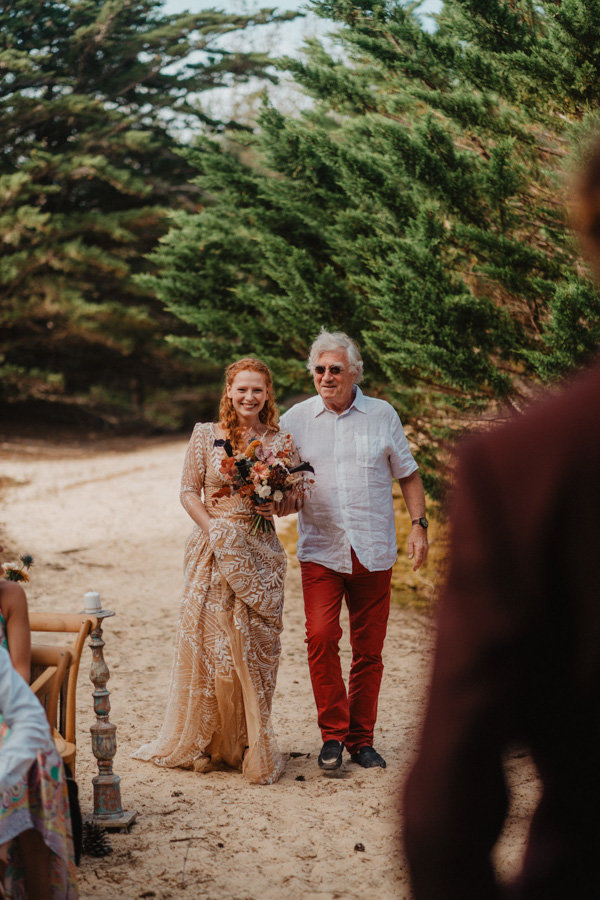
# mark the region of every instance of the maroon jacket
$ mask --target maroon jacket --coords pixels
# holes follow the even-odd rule
[[[451,513],[452,543],[449,575],[441,602],[434,672],[419,754],[404,791],[405,842],[416,900],[482,900],[499,897],[574,900],[600,897],[600,369],[599,365],[563,392],[500,428],[467,441],[459,455],[458,474]],[[542,779],[543,796],[533,819],[522,874],[505,895],[496,884],[489,856],[506,816],[507,799],[501,759],[503,752],[516,744],[529,747]]]

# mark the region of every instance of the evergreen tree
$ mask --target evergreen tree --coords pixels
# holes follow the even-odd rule
[[[184,330],[133,277],[150,266],[144,258],[167,228],[170,210],[198,208],[201,191],[190,185],[191,168],[178,152],[183,138],[219,126],[203,113],[200,94],[205,90],[257,76],[275,77],[265,55],[224,50],[223,35],[278,19],[270,10],[251,16],[226,15],[211,8],[196,14],[165,15],[156,0],[9,0],[0,7],[0,400],[63,395],[123,395],[142,407],[147,389],[189,380],[190,363],[165,343],[165,333]]]
[[[156,256],[162,274],[151,283],[166,306],[198,332],[178,342],[206,358],[226,363],[235,354],[257,352],[273,366],[281,389],[300,390],[308,384],[302,360],[321,325],[350,332],[364,349],[368,388],[394,401],[414,440],[432,492],[438,489],[447,439],[493,403],[516,403],[530,380],[559,373],[586,360],[600,339],[600,305],[565,221],[563,186],[569,156],[587,132],[599,106],[600,1],[445,0],[435,33],[424,31],[415,7],[390,0],[319,0],[317,10],[340,24],[337,57],[312,41],[305,59],[284,62],[315,104],[299,118],[285,117],[266,104],[252,146],[259,159],[250,163],[233,141],[201,141],[186,157],[199,173],[194,182],[213,199],[198,214],[180,213]]]

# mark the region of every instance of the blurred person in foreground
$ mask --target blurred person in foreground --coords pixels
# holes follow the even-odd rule
[[[0,895],[13,900],[72,900],[77,897],[75,869],[67,791],[61,759],[54,745],[43,708],[24,680],[13,667],[7,650],[0,644]]]
[[[449,576],[442,598],[432,681],[419,754],[405,787],[405,840],[415,900],[511,897],[545,900],[600,897],[600,497],[600,364],[565,390],[500,428],[469,440],[459,454],[451,514],[452,542]],[[539,771],[543,794],[532,820],[521,873],[513,885],[500,887],[490,858],[507,813],[508,799],[501,758],[515,744],[528,747]],[[594,147],[579,182],[577,217],[583,241],[597,270],[600,264],[600,141]]]

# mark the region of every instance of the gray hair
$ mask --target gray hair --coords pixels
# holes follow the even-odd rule
[[[321,354],[331,351],[342,351],[346,353],[350,370],[355,372],[354,383],[359,384],[363,377],[363,362],[358,347],[352,338],[342,332],[329,332],[322,328],[319,334],[311,346],[307,367],[312,374]]]

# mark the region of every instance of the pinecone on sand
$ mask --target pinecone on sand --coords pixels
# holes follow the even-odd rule
[[[112,848],[109,841],[106,829],[91,822],[85,822],[83,826],[83,853],[90,856],[97,857],[102,857],[112,853]]]

